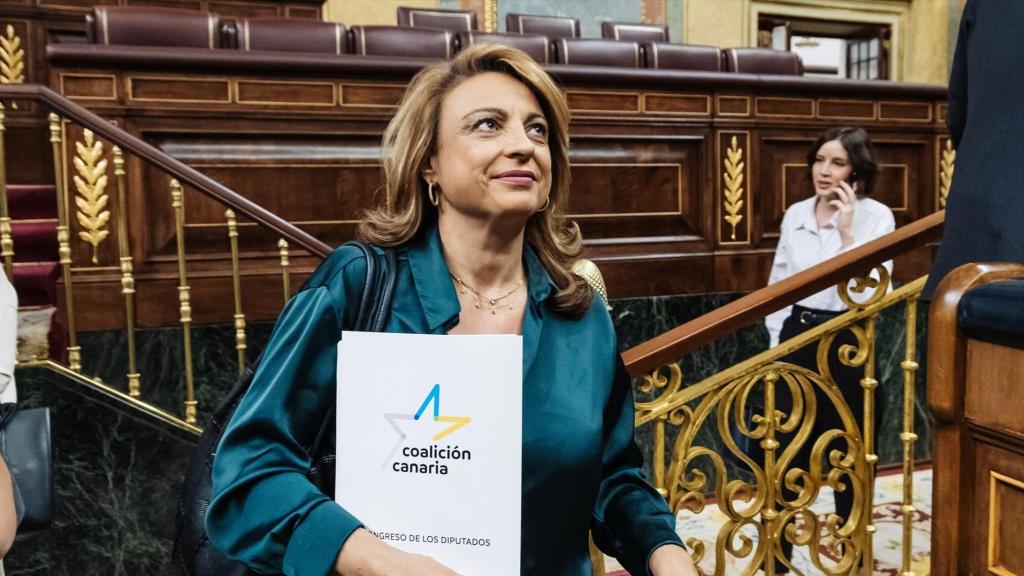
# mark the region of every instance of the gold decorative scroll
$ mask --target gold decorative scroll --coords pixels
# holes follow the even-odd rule
[[[743,151],[738,145],[737,137],[733,135],[725,159],[723,176],[725,221],[729,223],[732,227],[730,239],[736,240],[736,227],[741,221],[743,217],[741,210],[744,202],[743,198],[744,190],[743,185],[745,164],[743,160]]]
[[[79,225],[84,229],[77,234],[82,240],[89,243],[93,248],[92,263],[98,263],[98,246],[110,233],[106,228],[110,218],[110,212],[106,209],[110,200],[105,190],[108,183],[107,170],[107,161],[103,158],[104,152],[102,142],[96,140],[92,131],[84,129],[84,142],[75,142],[77,156],[72,160],[78,173],[73,179],[78,195],[74,198],[78,210],[76,215]]]
[[[882,264],[837,286],[850,311],[703,380],[684,386],[680,363],[669,363],[645,376],[637,386],[636,427],[649,425],[653,444],[652,475],[656,486],[676,513],[692,515],[714,505],[723,517],[711,542],[690,538],[685,540],[696,561],[709,565],[706,574],[725,575],[726,565],[732,565],[738,574],[773,573],[776,561],[786,564],[792,574],[854,575],[859,564],[871,565],[874,553],[871,540],[876,530],[871,515],[876,460],[874,397],[879,384],[876,371],[876,321],[882,310],[905,302],[907,335],[903,363],[905,395],[902,440],[904,449],[903,554],[908,559],[914,519],[912,480],[914,429],[914,374],[916,370],[916,303],[926,278],[920,278],[889,292],[889,273]],[[864,401],[863,413],[853,411],[835,382],[831,369],[836,363],[863,371],[859,382]],[[825,487],[853,493],[853,507],[847,519],[831,514],[821,517],[810,508]],[[795,570],[780,550],[785,541],[801,548],[810,561],[807,572]],[[816,350],[816,365],[809,370],[783,361],[791,352],[810,346]],[[834,428],[816,436],[815,418],[828,405],[840,416]],[[796,460],[801,448],[810,454],[810,460]],[[852,335],[852,339],[837,347],[840,334]],[[760,445],[761,456],[748,453],[751,445]],[[905,560],[903,574],[910,575]]]
[[[643,381],[636,390],[645,396],[652,396],[656,389],[662,391],[655,399],[644,402],[639,401],[635,403],[636,414],[646,414],[654,407],[665,402],[680,389],[682,382],[682,369],[676,362],[668,365],[669,373],[668,377],[663,376],[660,369],[644,376]],[[675,410],[667,414],[659,415],[654,423],[654,443],[652,467],[654,479],[654,486],[663,497],[668,495],[665,480],[666,467],[665,463],[666,431],[666,422],[670,422],[674,426],[678,427],[683,425],[685,420],[683,411]]]
[[[952,143],[950,139],[946,139],[944,148],[941,153],[939,179],[939,209],[945,209],[954,171],[955,166],[956,152],[952,147]]]
[[[15,33],[13,25],[7,24],[4,36],[0,34],[0,84],[20,84],[25,82],[24,76],[25,56],[24,50],[21,46],[21,38]]]
[[[851,411],[830,376],[778,361],[770,362],[703,395],[694,403],[676,406],[679,433],[673,447],[667,483],[669,505],[675,513],[699,514],[709,505],[711,496],[724,518],[714,545],[714,574],[723,574],[729,557],[744,561],[746,575],[761,569],[770,575],[777,559],[797,573],[781,551],[783,541],[804,548],[813,566],[808,573],[837,576],[850,574],[863,552],[872,492],[865,490],[867,461],[857,417]],[[853,491],[854,503],[849,519],[832,514],[822,519],[809,508],[825,487]],[[840,416],[840,425],[817,437],[812,435],[816,415],[822,402],[831,404]],[[701,540],[690,538],[686,542],[697,562],[703,561],[710,551]],[[758,442],[765,458],[754,460],[740,448],[741,443]],[[776,391],[782,389],[792,398],[792,405],[784,412],[776,405]],[[763,397],[763,405],[750,420],[748,408],[756,397]],[[809,462],[795,462],[796,455],[805,447],[811,452]],[[723,443],[721,448],[703,444],[706,437],[719,436]],[[722,455],[731,453],[734,466],[744,474],[735,474]],[[821,552],[824,547],[830,549],[831,559]]]

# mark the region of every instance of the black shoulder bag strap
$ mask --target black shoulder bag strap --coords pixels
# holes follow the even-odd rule
[[[367,263],[366,278],[358,316],[354,327],[355,331],[372,332],[380,332],[384,330],[390,309],[390,305],[394,291],[396,258],[394,249],[385,247],[383,267],[378,260],[373,248],[361,242],[355,241],[348,243],[362,250]],[[331,404],[316,436],[310,452],[314,462],[307,475],[312,483],[329,496],[334,497],[336,449],[335,420],[336,404]]]
[[[212,469],[217,447],[223,432],[234,413],[240,400],[248,389],[261,358],[257,358],[245,371],[213,414],[195,446],[186,471],[179,503],[176,534],[172,555],[172,573],[178,576],[251,576],[256,574],[241,563],[228,559],[210,543],[205,528],[205,515],[212,494]],[[365,258],[367,274],[353,331],[383,331],[388,317],[395,283],[396,257],[394,248],[383,248],[383,256],[378,256],[374,248],[362,242],[354,241],[347,244],[360,250]],[[331,405],[310,450],[313,464],[308,473],[310,480],[327,494],[334,496],[334,430],[335,408]]]

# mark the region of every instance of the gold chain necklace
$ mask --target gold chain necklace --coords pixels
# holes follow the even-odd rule
[[[520,279],[512,289],[498,297],[489,297],[470,286],[453,273],[450,273],[451,277],[459,284],[461,294],[471,294],[474,301],[474,305],[476,309],[482,309],[482,300],[490,305],[490,311],[492,315],[496,315],[498,309],[506,308],[510,311],[514,309],[512,304],[498,304],[503,300],[515,294],[521,287],[524,279]]]

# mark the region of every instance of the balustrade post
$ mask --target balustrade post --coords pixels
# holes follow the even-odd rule
[[[67,187],[63,163],[64,155],[62,130],[60,117],[54,113],[50,113],[49,118],[50,136],[53,152],[54,173],[57,198],[58,220],[57,232],[59,261],[61,265],[65,292],[65,303],[68,338],[67,350],[70,370],[77,372],[81,371],[80,348],[77,344],[77,336],[73,300],[73,286],[71,268],[71,254],[68,215],[69,211]]]
[[[874,403],[875,393],[878,383],[875,377],[875,363],[876,359],[875,350],[877,315],[873,314],[865,319],[865,341],[863,345],[867,346],[867,354],[864,366],[864,377],[860,383],[863,389],[864,399],[863,425],[864,447],[866,465],[864,482],[865,506],[865,536],[864,547],[861,559],[861,566],[864,574],[872,575],[873,559],[873,537],[876,530],[873,520],[873,500],[875,476],[875,469],[878,457],[875,451],[875,416]]]
[[[240,278],[240,264],[238,244],[238,232],[236,216],[233,210],[229,209],[225,212],[228,229],[228,235],[230,243],[233,287],[235,312],[234,316],[235,336],[239,376],[243,375],[245,370],[247,345],[246,340],[246,325],[245,316],[242,309]]]
[[[127,376],[129,395],[133,397],[139,397],[141,393],[140,375],[137,370],[136,359],[136,335],[135,288],[133,273],[133,260],[131,254],[127,219],[128,215],[128,209],[126,189],[126,175],[122,150],[116,145],[112,149],[118,198],[117,215],[119,258],[122,275],[121,281],[123,294],[125,299],[126,329],[128,348],[128,372]]]
[[[280,256],[280,263],[282,270],[283,299],[285,304],[287,304],[290,298],[290,280],[289,269],[290,265],[289,258],[289,243],[283,238],[279,240],[278,244]]]
[[[666,416],[661,416],[654,422],[654,434],[653,461],[652,465],[654,480],[654,486],[662,497],[668,497],[668,492],[665,480],[665,436]]]
[[[781,529],[777,525],[779,514],[775,507],[776,493],[776,486],[774,480],[776,472],[776,450],[781,446],[775,437],[778,420],[775,401],[776,395],[775,387],[779,377],[778,373],[773,371],[767,374],[764,379],[765,389],[765,434],[760,444],[765,456],[765,490],[764,507],[761,513],[764,524],[764,555],[762,569],[766,576],[775,576],[775,549],[779,547],[784,536]]]
[[[183,348],[186,390],[185,411],[185,422],[192,424],[196,423],[196,415],[197,403],[195,398],[193,378],[191,340],[191,323],[190,288],[187,282],[186,265],[184,215],[184,196],[182,186],[176,179],[172,179],[170,183],[172,198],[172,207],[175,213],[176,227],[177,254],[179,273],[179,303],[180,321],[183,331]]]
[[[912,543],[914,514],[916,510],[914,503],[913,481],[914,465],[914,446],[918,437],[914,430],[915,388],[916,372],[918,368],[916,344],[917,312],[918,296],[913,296],[907,299],[905,319],[906,323],[905,358],[901,365],[904,376],[903,431],[900,436],[903,443],[903,504],[901,508],[903,528],[902,543],[902,559],[901,576],[913,576],[912,563]]]

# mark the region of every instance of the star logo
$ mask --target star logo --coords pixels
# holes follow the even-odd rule
[[[424,399],[415,414],[385,413],[384,417],[390,426],[398,436],[395,444],[386,457],[383,466],[387,465],[399,451],[407,438],[407,434],[399,424],[399,421],[420,421],[428,407],[432,406],[432,421],[440,423],[451,424],[432,436],[432,442],[437,442],[472,422],[471,418],[467,416],[452,416],[440,414],[440,401],[441,389],[440,384],[435,384]]]

